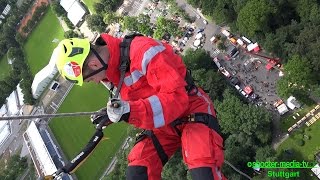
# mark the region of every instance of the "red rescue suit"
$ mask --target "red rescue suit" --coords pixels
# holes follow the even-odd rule
[[[181,147],[184,161],[190,170],[193,179],[213,179],[217,180],[221,179],[225,179],[220,170],[224,160],[223,151],[223,140],[219,134],[205,125],[200,123],[186,123],[180,124],[177,128],[181,133],[181,137],[170,123],[179,118],[186,117],[193,113],[204,113],[216,116],[213,104],[207,94],[200,87],[196,94],[192,96],[188,96],[185,87],[187,85],[185,81],[186,68],[180,56],[175,54],[171,46],[165,43],[143,36],[138,36],[132,40],[130,48],[130,70],[125,75],[124,82],[121,88],[120,94],[122,99],[128,101],[130,105],[130,116],[128,122],[138,128],[152,130],[169,158]],[[128,157],[129,166],[127,172],[127,179],[142,179],[157,180],[161,179],[161,173],[163,166],[153,142],[150,138],[145,138],[134,146]],[[120,79],[120,73],[119,69],[120,59],[120,50],[119,45],[122,40],[103,33],[101,37],[106,43],[110,53],[110,57],[106,74],[107,79],[117,87]]]

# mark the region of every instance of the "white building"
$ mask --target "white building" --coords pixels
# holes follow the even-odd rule
[[[64,163],[61,156],[58,151],[56,146],[55,146],[51,137],[47,130],[43,129],[38,129],[38,128],[34,122],[32,121],[29,126],[25,133],[23,134],[24,140],[26,144],[37,172],[39,176],[48,175],[50,175],[57,171],[57,169],[63,167]],[[64,174],[62,178],[63,179],[68,180],[73,178],[69,175]]]
[[[61,6],[67,11],[67,15],[68,19],[72,22],[74,26],[77,26],[83,19],[86,13],[86,9],[82,6],[80,2],[76,0],[61,0],[60,3]]]
[[[2,15],[6,15],[4,16],[8,15],[9,11],[10,13],[11,7],[8,3],[2,13]]]
[[[10,126],[8,121],[0,121],[0,146],[2,145],[10,134]],[[5,103],[0,109],[0,117],[6,116],[7,110]]]
[[[316,166],[315,166],[311,169],[313,173],[317,176],[318,179],[320,179],[320,167],[318,163]]]
[[[48,65],[44,67],[44,68],[35,75],[32,85],[32,94],[35,99],[38,99],[43,92],[48,86],[51,82],[57,73],[58,71],[56,67],[55,63],[57,59],[57,54],[58,50],[56,47],[53,52]]]

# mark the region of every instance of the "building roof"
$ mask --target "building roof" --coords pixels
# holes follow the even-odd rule
[[[65,11],[69,12],[67,11],[71,8],[72,4],[77,0],[61,0],[60,3],[60,4],[65,10]]]
[[[251,86],[246,86],[244,89],[245,93],[249,95],[253,92],[253,90]]]
[[[0,108],[0,117],[4,116],[7,112],[7,109],[5,104],[1,106],[3,107]]]
[[[13,91],[7,99],[8,116],[9,115],[13,115],[18,114],[19,110],[19,105],[16,103],[19,101],[17,96],[16,95],[15,91]]]
[[[34,151],[37,156],[37,158],[39,161],[41,165],[42,170],[45,175],[49,175],[52,174],[57,171],[57,169],[50,155],[42,138],[34,122],[32,121],[29,126],[26,132],[32,145]]]
[[[0,121],[0,146],[2,145],[10,134],[11,133],[10,131],[10,127],[8,121]]]
[[[311,169],[314,174],[320,179],[320,167],[318,163],[316,166],[313,166],[315,167]]]
[[[301,106],[297,101],[295,97],[291,96],[287,99],[286,103],[289,108],[293,110],[293,109],[297,107],[298,108],[302,107]]]
[[[67,16],[72,23],[76,26],[82,19],[85,14],[86,14],[86,10],[84,8],[80,3],[81,2],[75,1],[72,5],[67,12],[68,12]]]
[[[8,3],[2,13],[4,15],[6,15],[10,12],[11,8],[11,7]]]

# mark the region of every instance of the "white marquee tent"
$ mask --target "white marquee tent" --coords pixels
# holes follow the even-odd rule
[[[56,48],[55,48],[50,59],[49,64],[36,74],[32,84],[32,92],[33,96],[35,99],[39,98],[39,97],[45,89],[50,83],[58,71],[55,65],[55,61],[56,63],[58,49]]]
[[[61,0],[60,3],[60,4],[67,12],[67,16],[70,21],[76,26],[81,21],[83,17],[86,13],[86,9],[82,6],[80,2],[76,0]]]

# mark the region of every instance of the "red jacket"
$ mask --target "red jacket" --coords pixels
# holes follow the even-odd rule
[[[186,84],[185,80],[186,68],[180,56],[175,54],[171,46],[165,43],[146,37],[135,37],[132,42],[130,48],[130,58],[131,62],[129,72],[125,73],[125,78],[120,93],[123,100],[129,101],[130,107],[130,112],[129,123],[139,128],[148,129],[159,128],[168,124],[180,117],[184,117],[192,113],[200,112],[215,115],[213,104],[207,95],[200,89],[196,96],[188,96],[185,88]],[[119,67],[120,59],[120,50],[119,45],[122,40],[111,36],[107,34],[102,34],[101,36],[107,44],[110,54],[106,75],[109,81],[113,83],[117,87],[120,77]]]

